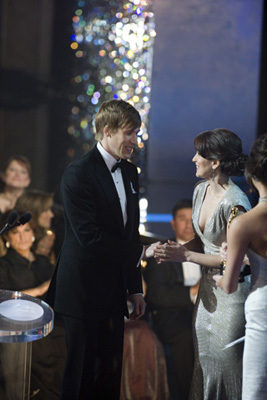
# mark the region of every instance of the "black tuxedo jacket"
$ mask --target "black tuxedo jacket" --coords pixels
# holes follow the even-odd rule
[[[55,311],[68,316],[84,319],[93,319],[98,320],[108,315],[110,310],[115,308],[124,312],[128,316],[126,297],[127,290],[130,294],[142,292],[140,267],[136,268],[142,252],[142,246],[139,240],[138,225],[139,227],[138,176],[136,167],[130,162],[123,160],[122,173],[127,199],[127,224],[124,228],[122,213],[119,198],[111,174],[98,150],[95,146],[90,152],[70,165],[64,173],[61,184],[61,194],[64,211],[65,231],[65,237],[56,268],[47,296],[47,302],[51,304]]]

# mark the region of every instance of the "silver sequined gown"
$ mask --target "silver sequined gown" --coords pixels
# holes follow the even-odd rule
[[[245,335],[245,328],[244,305],[249,290],[250,280],[247,276],[244,283],[239,283],[237,292],[229,295],[217,287],[212,277],[220,272],[218,268],[212,268],[202,267],[202,276],[194,312],[193,327],[195,354],[195,363],[190,396],[190,400],[240,400],[242,385],[242,364],[243,342],[224,350],[224,346]],[[220,247],[223,241],[226,241],[226,230],[232,207],[238,205],[243,206],[246,210],[250,209],[250,204],[246,195],[233,183],[219,203],[213,214],[207,223],[202,233],[199,227],[199,215],[208,185],[208,181],[202,181],[196,186],[193,197],[193,225],[196,232],[202,241],[205,254],[219,254]]]

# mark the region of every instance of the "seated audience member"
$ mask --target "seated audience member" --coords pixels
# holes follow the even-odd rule
[[[147,261],[147,266],[143,270],[143,274],[146,285],[146,294],[147,308],[151,313],[153,330],[161,341],[164,347],[166,357],[169,388],[170,388],[171,400],[187,400],[189,395],[190,386],[193,370],[194,359],[193,350],[192,325],[193,305],[195,301],[198,289],[199,280],[201,276],[200,267],[198,264],[184,263],[166,262],[164,266],[160,265],[152,258]],[[173,206],[171,226],[175,234],[175,240],[182,244],[190,240],[194,235],[192,225],[192,204],[191,200],[182,200]]]
[[[31,221],[23,225],[18,226],[4,234],[4,242],[7,249],[6,255],[0,258],[0,289],[15,291],[19,291],[28,295],[42,298],[47,291],[54,269],[47,257],[39,256],[35,255],[32,251],[32,244],[34,240],[34,236],[32,223]],[[19,350],[17,343],[10,343],[9,346],[4,345],[0,346],[1,352],[1,361],[3,374],[5,378],[5,388],[8,398],[15,399],[19,399],[19,395],[16,391],[16,385],[14,385],[14,377],[12,372],[14,368],[14,360],[16,360],[16,364],[21,362]],[[2,221],[6,221],[8,212],[3,217]],[[34,371],[35,366],[33,362],[32,367]]]
[[[1,175],[2,186],[0,196],[0,212],[5,214],[5,212],[13,209],[17,200],[23,193],[26,188],[30,185],[31,179],[31,165],[28,159],[21,155],[10,157],[6,162]]]
[[[6,162],[4,166],[0,181],[0,221],[2,217],[2,214],[8,211],[13,209],[17,200],[22,194],[26,188],[30,185],[31,179],[31,165],[28,159],[21,155],[14,155],[9,158]],[[2,240],[0,240],[0,256],[2,256],[6,253],[6,249],[4,245]]]
[[[7,251],[4,257],[0,257],[0,289],[19,291],[25,294],[44,299],[44,296],[47,291],[54,271],[54,267],[50,262],[48,257],[34,253],[32,246],[35,239],[34,234],[35,226],[32,220],[24,225],[17,226],[3,235],[3,238]],[[59,321],[55,320],[54,329],[48,336],[40,340],[33,341],[32,354],[31,389],[32,393],[35,393],[34,399],[39,400],[57,400],[59,396],[59,388],[63,373],[66,349],[64,328]],[[6,391],[10,394],[10,398],[15,395],[14,380],[12,374],[14,356],[18,350],[17,343],[12,344],[6,349],[2,349],[1,356],[2,370],[4,370]],[[4,226],[9,213],[3,215],[0,228]]]
[[[0,257],[0,289],[3,289],[17,291],[36,297],[42,298],[48,288],[54,269],[47,257],[35,254],[32,250],[32,246],[35,239],[34,234],[34,226],[32,221],[30,221],[23,225],[17,226],[4,234],[3,239],[8,252],[2,257]],[[8,216],[9,212],[4,214],[1,223],[3,227]]]
[[[167,378],[166,364],[163,347],[159,340],[148,324],[145,320],[140,319],[135,321],[129,321],[125,322],[124,335],[123,362],[121,384],[120,400],[138,399],[155,400],[169,400],[169,392]]]
[[[53,205],[53,194],[45,192],[38,190],[29,190],[21,195],[17,201],[15,206],[17,210],[24,211],[28,211],[32,214],[32,218],[35,226],[34,233],[35,237],[35,241],[33,247],[35,253],[49,257],[52,264],[55,265],[56,259],[55,254],[53,250],[55,238],[55,233],[51,229],[52,224],[52,220],[54,216],[52,209]]]

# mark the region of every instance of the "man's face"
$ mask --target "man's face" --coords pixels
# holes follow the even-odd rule
[[[175,218],[171,220],[171,226],[175,233],[176,239],[186,242],[190,240],[194,237],[194,234],[192,224],[192,209],[190,208],[182,208],[177,211],[175,215]]]
[[[124,128],[120,128],[115,132],[108,132],[105,143],[106,143],[106,150],[116,159],[122,158],[123,159],[129,159],[131,156],[134,148],[137,143],[137,134],[141,128],[134,129],[130,127],[126,127]]]

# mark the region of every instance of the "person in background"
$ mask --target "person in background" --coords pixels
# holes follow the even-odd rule
[[[137,143],[137,137],[141,124],[140,115],[134,107],[125,101],[113,99],[105,102],[99,107],[95,120],[95,137],[98,142],[96,146],[81,158],[75,161],[65,170],[61,183],[61,193],[65,222],[65,238],[46,300],[63,319],[66,331],[68,352],[60,399],[65,400],[92,399],[119,400],[120,394],[121,369],[123,346],[124,316],[129,317],[127,305],[127,291],[135,306],[129,318],[136,320],[144,314],[145,304],[142,293],[142,285],[140,263],[144,250],[139,237],[139,189],[137,168],[128,161]]]
[[[267,394],[267,283],[267,134],[259,137],[254,143],[250,152],[246,168],[246,177],[249,184],[259,193],[259,202],[251,211],[236,218],[231,222],[227,239],[228,247],[226,255],[226,261],[225,270],[223,276],[219,275],[214,276],[217,286],[228,293],[233,293],[237,290],[240,270],[245,254],[249,258],[251,270],[251,283],[250,292],[245,304],[246,327],[244,352],[243,359],[243,373],[242,400],[267,400]]]
[[[0,258],[0,289],[19,291],[30,296],[37,297],[43,300],[48,289],[54,270],[54,266],[46,255],[37,254],[34,252],[35,234],[36,228],[34,218],[32,218],[29,223],[14,228],[3,235],[3,241],[7,250],[6,254]],[[31,392],[35,394],[34,399],[39,400],[57,400],[59,396],[60,384],[63,374],[64,366],[66,358],[66,344],[64,327],[58,316],[55,316],[54,323],[54,329],[49,335],[41,340],[33,341],[32,346]],[[3,226],[10,212],[6,212],[3,216],[1,224]],[[19,217],[26,211],[22,210]],[[12,370],[12,360],[9,365]],[[13,382],[11,378],[11,387]]]
[[[2,187],[0,195],[0,212],[3,213],[10,210],[14,209],[17,200],[23,193],[26,188],[30,185],[31,179],[31,165],[29,160],[25,156],[19,155],[14,155],[9,158],[6,162],[4,166],[3,171],[1,175]]]
[[[17,226],[3,235],[4,242],[7,249],[6,254],[0,258],[0,289],[15,291],[19,291],[25,294],[43,299],[48,287],[54,271],[54,267],[50,263],[48,258],[40,255],[35,255],[32,250],[32,246],[34,239],[34,227],[32,221],[23,225]],[[0,356],[4,378],[5,390],[9,398],[19,399],[19,395],[16,391],[16,385],[14,385],[13,371],[14,363],[19,364],[23,362],[23,356],[20,352],[17,343],[11,343],[7,346],[0,346],[1,356]],[[33,360],[32,365],[32,374],[34,375],[39,366]],[[6,221],[9,212],[3,215],[3,221]],[[5,225],[1,222],[1,228]]]
[[[33,247],[35,253],[49,257],[52,264],[55,265],[56,261],[56,256],[53,248],[55,239],[55,234],[51,228],[52,226],[52,219],[54,218],[54,214],[52,210],[53,204],[53,195],[54,194],[38,190],[28,190],[20,196],[17,201],[15,206],[17,210],[28,211],[32,214],[32,218],[35,225],[35,229],[34,231],[35,237],[35,241]]]
[[[130,320],[125,322],[124,337],[123,360],[120,400],[138,399],[155,400],[170,400],[167,373],[166,362],[163,347],[155,333],[151,328],[149,323],[144,319]]]
[[[34,234],[34,224],[32,220],[27,223],[16,227],[3,234],[3,238],[7,251],[5,255],[0,258],[0,289],[16,291],[16,290],[29,295],[42,298],[48,289],[54,269],[47,257],[37,255],[33,252],[32,247],[35,239]],[[1,222],[2,228],[8,216],[9,212],[3,214],[3,222]]]
[[[147,259],[147,265],[143,270],[143,274],[147,289],[145,298],[148,310],[151,314],[152,320],[152,328],[164,346],[167,365],[168,382],[170,391],[171,399],[187,400],[189,395],[194,363],[192,329],[193,304],[196,298],[199,281],[201,274],[199,265],[186,262],[184,263],[166,262],[163,267],[157,264],[154,258]],[[172,209],[172,216],[171,225],[174,232],[176,241],[182,244],[192,239],[194,235],[192,224],[192,200],[185,199],[177,202]]]
[[[237,292],[230,296],[217,288],[212,276],[219,274],[221,261],[220,250],[222,243],[226,240],[228,224],[233,212],[245,212],[251,208],[248,198],[230,178],[232,176],[243,176],[247,157],[242,152],[242,143],[239,137],[233,132],[222,128],[203,132],[196,136],[194,143],[196,153],[192,160],[196,166],[196,176],[203,179],[195,186],[193,197],[193,209],[192,218],[195,234],[194,239],[183,245],[172,242],[155,247],[154,255],[159,263],[166,261],[188,261],[202,265],[202,274],[193,317],[193,331],[195,354],[194,370],[190,392],[190,399],[237,400],[241,399],[243,345],[241,343],[224,351],[225,346],[244,335],[245,327],[244,304],[249,291],[250,277],[241,274]]]

